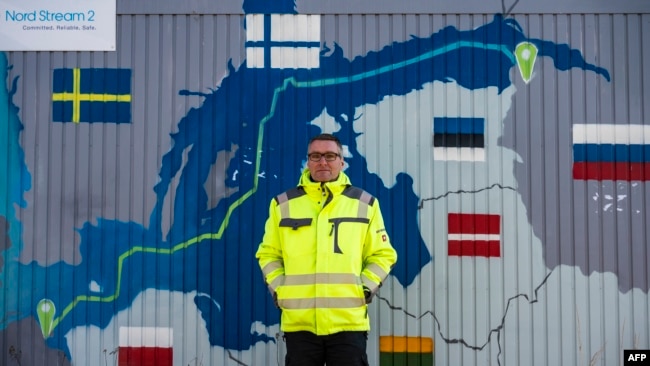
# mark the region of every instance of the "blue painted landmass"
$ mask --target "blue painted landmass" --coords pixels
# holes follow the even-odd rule
[[[18,260],[19,254],[22,247],[21,235],[22,225],[16,216],[16,207],[26,207],[24,193],[31,189],[31,175],[26,167],[24,152],[20,144],[20,134],[23,129],[23,125],[18,116],[19,109],[12,101],[16,92],[18,77],[11,80],[7,79],[10,67],[5,53],[0,52],[0,71],[2,78],[10,83],[11,89],[6,88],[7,83],[3,83],[0,89],[0,145],[3,149],[0,155],[0,214],[1,222],[6,224],[7,231],[5,237],[1,238],[2,244],[0,248],[3,257],[0,261],[1,272],[0,277],[0,285],[8,289],[16,286],[15,291],[0,290],[0,313],[4,314],[3,319],[0,323],[1,329],[5,328],[11,319],[15,320],[31,315],[32,311],[20,306],[30,302],[21,302],[16,293],[26,293],[26,291],[20,291],[21,287],[17,286],[16,279],[22,275]]]
[[[377,175],[369,173],[366,160],[357,148],[353,126],[355,108],[368,104],[375,104],[389,96],[406,94],[434,81],[455,82],[468,89],[497,87],[500,92],[511,85],[509,69],[516,65],[513,53],[517,43],[528,41],[539,47],[538,57],[551,57],[559,70],[578,68],[600,74],[609,80],[607,71],[586,62],[579,51],[547,41],[526,38],[517,22],[497,15],[492,22],[473,30],[461,31],[449,26],[426,38],[415,37],[405,42],[392,44],[349,61],[338,46],[322,51],[319,70],[251,69],[229,65],[229,73],[214,92],[206,95],[202,105],[189,111],[178,125],[178,132],[171,135],[172,147],[163,157],[158,184],[154,187],[157,203],[151,214],[151,227],[145,228],[142,224],[99,219],[96,225],[88,223],[80,229],[82,262],[77,267],[61,263],[46,267],[11,264],[20,271],[3,271],[4,278],[18,289],[34,288],[32,292],[18,291],[24,297],[17,303],[10,302],[3,312],[12,321],[35,314],[36,303],[43,298],[50,298],[57,305],[57,316],[49,346],[67,351],[64,336],[72,327],[91,325],[106,327],[117,312],[128,308],[136,296],[148,288],[199,293],[195,300],[207,327],[211,344],[239,350],[248,349],[258,340],[273,341],[265,335],[251,334],[251,323],[277,324],[280,315],[271,302],[253,255],[261,239],[271,197],[297,184],[309,137],[322,131],[309,123],[325,111],[340,124],[339,138],[348,146],[351,156],[346,159],[352,181],[380,199],[387,227],[400,258],[392,274],[404,287],[412,283],[423,267],[433,260],[416,225],[419,199],[412,188],[413,178],[406,174],[399,174],[395,185],[388,189]],[[227,169],[226,185],[239,190],[211,208],[204,184],[219,153],[230,150],[234,146],[238,147]],[[164,200],[173,194],[174,220],[169,232],[163,235],[161,224]],[[10,165],[9,170],[26,176],[25,164]],[[101,285],[102,293],[91,293],[88,286],[93,281]],[[18,141],[17,136],[10,136],[9,141]]]

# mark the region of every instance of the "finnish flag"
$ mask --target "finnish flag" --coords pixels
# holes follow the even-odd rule
[[[320,15],[290,14],[246,14],[246,64],[248,68],[283,68],[304,69],[319,68],[320,39]]]

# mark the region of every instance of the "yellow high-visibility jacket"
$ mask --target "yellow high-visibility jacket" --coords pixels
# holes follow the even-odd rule
[[[298,186],[281,194],[271,201],[263,239],[256,254],[267,284],[281,310],[281,330],[286,332],[299,331],[308,331],[318,335],[326,335],[344,331],[368,331],[370,327],[364,291],[364,286],[374,295],[396,261],[398,256],[390,243],[384,224],[378,201],[364,190],[352,186],[348,177],[342,171],[336,181],[321,183],[310,180],[309,170],[304,170]]]

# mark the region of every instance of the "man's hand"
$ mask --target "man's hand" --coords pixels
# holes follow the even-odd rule
[[[371,303],[372,299],[374,296],[370,289],[365,286],[364,285],[363,290],[365,299],[365,303],[367,304]]]

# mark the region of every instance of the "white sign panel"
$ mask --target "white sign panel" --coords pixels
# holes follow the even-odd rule
[[[116,47],[116,0],[0,0],[0,51],[114,51]]]

